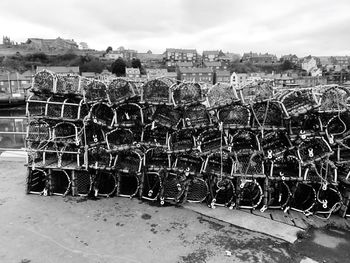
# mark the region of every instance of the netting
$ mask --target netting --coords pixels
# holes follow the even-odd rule
[[[33,81],[32,84],[32,90],[36,92],[40,92],[45,93],[54,92],[55,87],[56,83],[56,78],[53,72],[46,70],[42,70],[34,75]]]
[[[207,100],[210,108],[216,108],[225,107],[226,105],[230,105],[234,102],[239,101],[239,99],[235,90],[231,85],[222,83],[218,83],[216,84],[210,88],[207,94]]]
[[[145,83],[141,88],[141,102],[146,102],[150,104],[166,104],[170,105],[172,104],[171,97],[171,89],[174,84],[175,86],[175,82],[173,80],[165,78],[161,78],[157,79],[151,80]]]
[[[179,85],[177,85],[172,91],[173,101],[175,106],[179,106],[180,105],[182,106],[191,104],[196,103],[199,101],[203,100],[202,91],[202,89],[199,83],[186,82]]]
[[[72,74],[64,75],[58,74],[56,75],[57,77],[56,91],[57,93],[66,94],[80,94],[80,76]]]
[[[136,88],[133,83],[121,78],[116,78],[118,79],[113,79],[109,84],[107,90],[107,97],[108,101],[111,105],[121,103],[137,95],[136,92]]]

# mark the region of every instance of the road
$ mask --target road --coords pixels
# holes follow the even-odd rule
[[[194,263],[227,262],[299,262],[304,257],[297,253],[294,245],[273,237],[237,227],[212,218],[203,216],[186,208],[170,206],[160,207],[156,204],[133,199],[117,197],[94,200],[72,197],[25,195],[24,190],[26,169],[22,162],[13,162],[0,161],[0,263],[60,263],[64,262],[83,263],[101,263],[120,262],[127,263],[170,262]]]

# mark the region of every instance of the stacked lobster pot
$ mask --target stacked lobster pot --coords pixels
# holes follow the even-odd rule
[[[317,214],[327,218],[330,214],[340,211],[342,216],[350,216],[350,116],[348,108],[349,93],[346,89],[336,86],[316,87],[312,89],[276,90],[267,82],[254,83],[238,88],[223,83],[212,86],[203,96],[203,88],[199,83],[185,82],[177,83],[172,79],[160,78],[150,80],[139,87],[132,82],[122,78],[111,79],[108,83],[97,80],[86,79],[76,75],[60,75],[44,70],[34,76],[31,95],[27,101],[28,128],[27,137],[28,163],[27,192],[48,195],[81,195],[135,197],[161,203],[206,202],[209,207],[224,206],[229,208],[294,210],[308,214]]]
[[[322,215],[326,218],[340,209],[342,202],[342,197],[338,188],[338,170],[339,158],[335,155],[339,147],[339,143],[346,131],[346,119],[342,120],[341,116],[347,112],[345,103],[341,103],[341,98],[345,98],[344,90],[337,87],[329,87],[325,89],[320,88],[316,89],[293,90],[282,93],[279,97],[288,120],[288,134],[294,148],[292,148],[294,164],[290,164],[285,171],[291,171],[299,167],[299,177],[290,187],[292,196],[290,204],[288,208],[308,214]],[[299,161],[299,166],[297,164],[297,158]],[[286,172],[282,172],[284,177]],[[295,159],[295,151],[297,155]]]
[[[85,145],[85,130],[83,118],[88,114],[88,106],[85,102],[82,95],[82,90],[89,85],[88,80],[84,79],[77,75],[64,75],[56,74],[46,70],[37,73],[33,78],[31,90],[31,96],[27,99],[26,110],[28,121],[26,144],[28,155],[28,166],[27,183],[26,192],[47,195],[65,195],[72,191],[74,195],[76,190],[80,188],[79,182],[82,180],[81,175],[87,167],[87,159]]]
[[[162,205],[166,201],[181,203],[186,201],[193,202],[201,202],[206,199],[208,192],[208,187],[207,182],[201,173],[202,172],[205,155],[199,145],[199,138],[202,138],[203,142],[215,133],[209,114],[203,102],[202,90],[200,85],[196,83],[182,83],[178,85],[172,80],[164,78],[150,80],[142,87],[141,102],[148,108],[150,123],[144,126],[140,143],[144,149],[145,155],[144,163],[145,171],[142,183],[141,194],[141,198],[151,200],[159,199]]]

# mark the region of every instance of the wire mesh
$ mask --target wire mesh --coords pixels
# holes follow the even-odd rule
[[[107,98],[109,103],[112,104],[117,104],[125,101],[135,96],[136,96],[136,89],[133,83],[121,78],[116,78],[111,81],[108,86],[107,91]]]
[[[174,87],[172,91],[172,95],[174,102],[175,106],[182,105],[180,106],[188,105],[193,103],[197,103],[202,100],[203,100],[201,87],[199,83],[188,82],[184,82]]]

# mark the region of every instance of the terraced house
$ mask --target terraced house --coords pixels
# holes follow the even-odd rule
[[[196,49],[183,49],[167,48],[164,54],[164,58],[167,66],[171,67],[172,66],[176,66],[176,63],[179,62],[191,62],[193,63],[197,62],[198,56]]]

